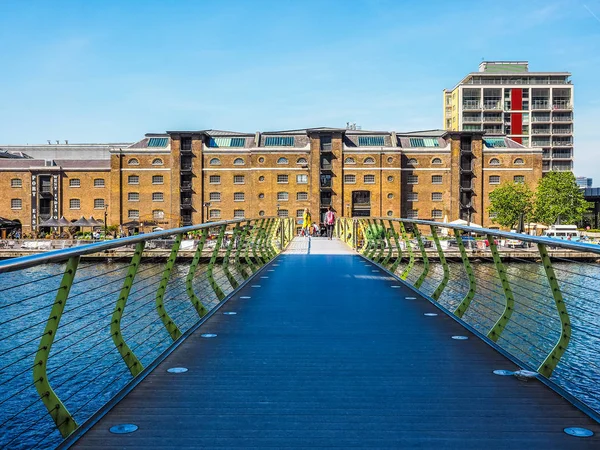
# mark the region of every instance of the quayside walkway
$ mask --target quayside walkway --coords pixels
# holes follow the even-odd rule
[[[600,426],[538,380],[523,382],[514,377],[494,375],[496,369],[516,370],[515,365],[415,291],[338,240],[295,238],[285,251],[260,270],[239,291],[213,311],[206,321],[150,374],[76,442],[73,448],[282,448],[286,447],[461,448],[600,448]],[[563,429],[569,426],[590,428],[596,435],[586,439],[565,435]],[[108,429],[119,424],[136,424],[138,430],[128,434],[112,434]],[[185,367],[187,372],[169,373],[168,368]]]

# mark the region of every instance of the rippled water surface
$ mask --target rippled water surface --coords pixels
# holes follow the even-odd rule
[[[82,262],[76,276],[49,359],[48,370],[50,383],[78,423],[82,423],[130,380],[131,376],[113,343],[110,328],[113,312],[128,267],[125,262]],[[14,273],[0,274],[0,309],[3,325],[0,330],[0,431],[0,448],[54,447],[61,439],[36,391],[32,371],[35,357],[65,265],[47,265]],[[555,266],[572,324],[572,338],[567,350],[552,379],[596,410],[600,410],[600,294],[597,264],[557,262]],[[534,262],[507,263],[508,277],[515,296],[514,313],[498,343],[532,367],[537,368],[553,348],[560,334],[560,323],[552,295],[542,267]],[[121,325],[125,340],[144,365],[148,365],[172,342],[155,310],[155,294],[161,280],[164,264],[141,264]],[[476,295],[463,319],[486,334],[504,310],[504,295],[494,267],[488,260],[473,262],[477,281]],[[186,293],[185,278],[189,265],[175,265],[165,295],[165,308],[183,333],[199,319]],[[440,298],[440,303],[453,311],[468,291],[469,284],[462,264],[450,263],[450,283]],[[208,283],[205,266],[199,266],[193,288],[206,305],[215,305],[217,300]],[[443,273],[439,265],[433,264],[421,289],[430,295],[440,283]],[[214,277],[226,293],[232,290],[221,267],[217,268]],[[414,283],[423,268],[417,264],[407,279]]]

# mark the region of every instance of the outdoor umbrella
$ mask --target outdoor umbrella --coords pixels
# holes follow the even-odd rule
[[[137,221],[132,221],[122,224],[123,227],[128,228],[138,228],[140,225],[141,224]]]
[[[72,223],[67,220],[64,216],[60,216],[62,217],[58,220],[59,227],[68,227],[72,226]]]
[[[104,222],[100,220],[95,219],[93,216],[90,216],[89,222],[93,225],[91,226],[104,226]]]
[[[10,227],[20,225],[19,223],[5,218],[0,217],[0,227]]]
[[[58,220],[54,218],[51,218],[39,224],[39,226],[48,227],[56,227],[60,226],[59,222]]]
[[[94,226],[83,216],[75,222],[74,222],[69,225],[74,226],[85,227],[89,227]]]

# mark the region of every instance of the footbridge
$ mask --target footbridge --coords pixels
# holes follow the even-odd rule
[[[337,220],[334,237],[298,237],[295,221],[284,217],[211,223],[70,248],[0,262],[0,355],[0,448],[320,448],[324,447],[407,448],[600,448],[599,294],[598,246],[419,220],[367,218]]]

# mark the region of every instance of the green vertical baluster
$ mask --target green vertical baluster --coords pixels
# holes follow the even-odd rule
[[[370,260],[376,261],[375,256],[376,253],[378,248],[379,240],[379,236],[376,232],[377,230],[377,226],[374,220],[372,224],[371,219],[367,219],[368,227],[372,232],[373,239],[371,241],[370,249],[368,253],[368,256]]]
[[[195,294],[193,287],[193,281],[201,256],[202,251],[208,236],[208,227],[201,230],[201,237],[188,272],[186,279],[186,291],[191,302],[200,318],[204,317],[208,313],[208,309],[206,308]]]
[[[416,224],[413,224],[413,232],[417,240],[419,246],[423,261],[423,271],[417,280],[414,285],[418,290],[424,281],[429,271],[429,262],[424,245],[422,241],[421,235]]]
[[[388,266],[390,260],[392,256],[392,246],[390,238],[390,233],[388,229],[387,229],[383,220],[381,220],[381,224],[384,230],[384,235],[387,249],[387,253],[386,257],[382,260],[382,265],[387,266]],[[391,226],[391,221],[390,224]]]
[[[213,272],[215,263],[217,259],[218,255],[223,239],[225,233],[226,225],[222,225],[220,228],[216,243],[208,266],[207,273],[207,277],[210,284],[213,290],[217,296],[220,301],[226,296],[214,278]]]
[[[469,290],[467,294],[455,310],[454,314],[459,317],[462,318],[469,306],[476,293],[476,279],[463,243],[460,230],[455,229],[454,232],[461,255],[462,261],[469,280]]]
[[[258,225],[255,224],[254,231],[255,229],[252,250],[255,263],[260,267],[264,264],[258,253],[260,247],[260,243],[262,235],[262,231],[264,223],[265,223],[265,219],[261,219]]]
[[[364,220],[360,219],[357,220],[358,228],[359,226],[362,231],[363,237],[363,244],[362,248],[358,251],[366,257],[367,257],[366,252],[369,246],[369,239],[367,235]]]
[[[505,304],[505,308],[501,316],[492,328],[487,335],[489,338],[495,342],[499,339],[511,316],[514,309],[514,297],[508,281],[507,274],[498,252],[493,235],[487,235],[488,240],[494,263],[500,279],[505,296],[506,303]]]
[[[178,234],[172,247],[170,255],[163,273],[161,281],[157,291],[155,303],[158,314],[173,341],[181,337],[181,332],[166,311],[164,307],[164,297],[171,273],[174,266],[178,251],[179,250],[182,238],[182,234]]]
[[[124,340],[121,331],[121,321],[131,289],[139,267],[145,245],[145,240],[137,244],[125,278],[111,320],[111,336],[114,343],[122,358],[133,377],[137,376],[144,368],[142,364],[131,350]]]
[[[69,258],[67,262],[64,274],[53,305],[35,357],[33,369],[33,378],[36,389],[40,397],[63,437],[70,435],[78,426],[76,422],[67,409],[60,400],[50,385],[47,374],[47,363],[50,352],[62,315],[77,269],[79,261],[79,256]]]
[[[256,221],[248,221],[246,227],[248,231],[248,234],[245,240],[244,258],[248,267],[249,267],[251,272],[253,273],[257,270],[252,260],[249,255],[250,251],[254,244],[254,238],[256,234]],[[251,250],[255,251],[254,249]]]
[[[268,220],[265,228],[263,241],[264,253],[265,257],[262,258],[266,263],[272,259],[275,256],[271,245],[272,237],[272,232],[277,219],[273,218]]]
[[[547,378],[551,377],[553,371],[556,367],[567,348],[571,337],[571,325],[565,302],[564,302],[558,281],[555,275],[546,247],[542,244],[538,244],[538,249],[542,259],[542,263],[551,288],[556,308],[558,312],[561,323],[561,334],[554,348],[538,368],[538,372]]]
[[[222,267],[225,274],[232,288],[236,289],[239,285],[237,281],[229,269],[230,258],[233,247],[235,240],[235,231],[237,228],[237,223],[232,234],[231,239],[226,247],[226,251],[222,263]]]
[[[415,259],[413,250],[408,238],[403,222],[399,222],[402,237],[404,242],[405,242],[406,248],[409,254],[409,262],[400,276],[401,279],[406,280],[408,276],[414,265]]]
[[[273,227],[270,240],[273,256],[274,257],[281,252],[284,247],[284,237],[283,232],[285,229],[285,219],[277,218]],[[277,245],[277,241],[279,241],[281,245]]]
[[[390,270],[393,274],[396,271],[401,261],[402,257],[402,252],[400,244],[398,237],[398,235],[395,230],[392,220],[389,221],[392,237],[393,237],[398,254],[394,262],[390,268]]]
[[[383,235],[378,234],[378,242],[379,250],[377,258],[377,262],[382,263],[384,252],[386,248],[387,238],[387,233],[385,225],[382,219],[379,220],[379,224],[381,227]],[[375,218],[375,223],[377,223],[377,221]]]
[[[234,260],[236,269],[244,279],[247,279],[249,275],[247,273],[244,268],[240,257],[245,246],[248,233],[248,226],[247,224],[240,227],[239,224],[236,226],[237,232],[237,236],[240,236],[237,240],[237,246]]]
[[[438,237],[436,227],[433,225],[430,226],[432,235],[438,254],[443,270],[444,275],[442,280],[432,295],[433,300],[438,300],[448,283],[449,279],[449,268]]]

